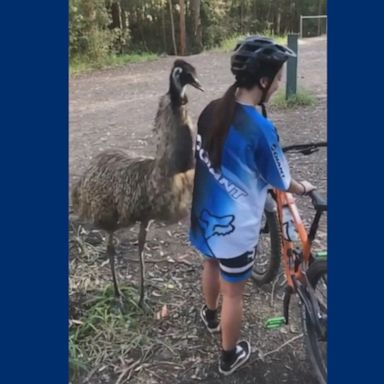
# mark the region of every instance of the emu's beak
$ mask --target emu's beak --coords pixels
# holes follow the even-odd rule
[[[200,82],[195,76],[193,79],[193,82],[190,84],[194,87],[202,91],[203,92],[205,91]]]

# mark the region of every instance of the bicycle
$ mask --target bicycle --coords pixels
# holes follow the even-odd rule
[[[316,236],[321,217],[327,210],[327,202],[315,191],[308,193],[316,213],[308,233],[303,223],[293,197],[291,193],[273,189],[269,191],[264,212],[264,220],[262,227],[253,269],[252,276],[257,285],[263,285],[275,279],[279,271],[280,264],[282,264],[286,281],[286,288],[283,301],[283,317],[278,317],[267,320],[266,328],[276,328],[288,323],[290,300],[292,294],[297,294],[299,298],[305,341],[317,377],[320,384],[326,384],[327,374],[326,346],[327,342],[327,270],[326,251],[312,253],[312,244]],[[310,155],[320,148],[327,146],[326,142],[295,145],[283,148],[284,152],[295,151],[304,155]],[[292,241],[283,221],[283,210],[289,209],[290,215],[297,233],[297,241]]]

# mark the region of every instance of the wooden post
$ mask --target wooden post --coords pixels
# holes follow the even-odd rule
[[[286,100],[291,96],[296,94],[297,88],[297,63],[298,57],[294,58],[289,58],[287,64],[287,70],[286,93]],[[288,34],[288,47],[294,51],[297,56],[298,52],[298,34]]]

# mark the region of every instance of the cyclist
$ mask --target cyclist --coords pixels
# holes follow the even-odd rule
[[[251,274],[267,191],[270,186],[282,190],[302,195],[316,188],[307,181],[297,182],[291,178],[289,168],[280,146],[278,134],[271,121],[267,119],[265,104],[278,88],[282,77],[282,67],[289,57],[295,57],[294,51],[277,44],[273,40],[259,36],[250,36],[237,45],[231,58],[231,70],[236,80],[228,89],[223,97],[208,104],[199,117],[196,147],[196,167],[191,218],[190,239],[192,244],[204,257],[202,277],[202,288],[205,302],[199,314],[210,333],[221,331],[222,349],[219,361],[219,372],[228,376],[249,359],[251,350],[249,342],[239,340],[243,310],[243,292],[246,281]],[[220,293],[222,296],[221,321],[218,317],[218,302]],[[257,111],[256,105],[261,106],[262,114]]]

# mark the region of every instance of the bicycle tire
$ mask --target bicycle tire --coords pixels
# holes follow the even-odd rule
[[[252,278],[256,285],[260,286],[271,282],[277,275],[280,267],[281,247],[281,237],[278,214],[277,212],[273,212],[263,211],[269,228],[269,233],[264,234],[260,234],[259,242],[257,247],[254,265],[252,271]],[[267,260],[267,265],[266,270],[262,271],[258,262],[261,251]],[[266,249],[262,249],[263,236],[269,236],[270,245]]]
[[[323,358],[319,341],[315,326],[309,319],[305,306],[303,304],[301,310],[304,333],[304,339],[310,359],[315,370],[315,374],[319,383],[320,384],[327,384],[327,357]],[[312,287],[316,290],[318,284],[321,278],[322,277],[327,274],[327,260],[315,260],[310,266],[307,272],[308,279]],[[327,308],[326,300],[321,302],[321,310],[326,312]],[[326,352],[327,344],[327,340],[321,342],[324,349]]]

